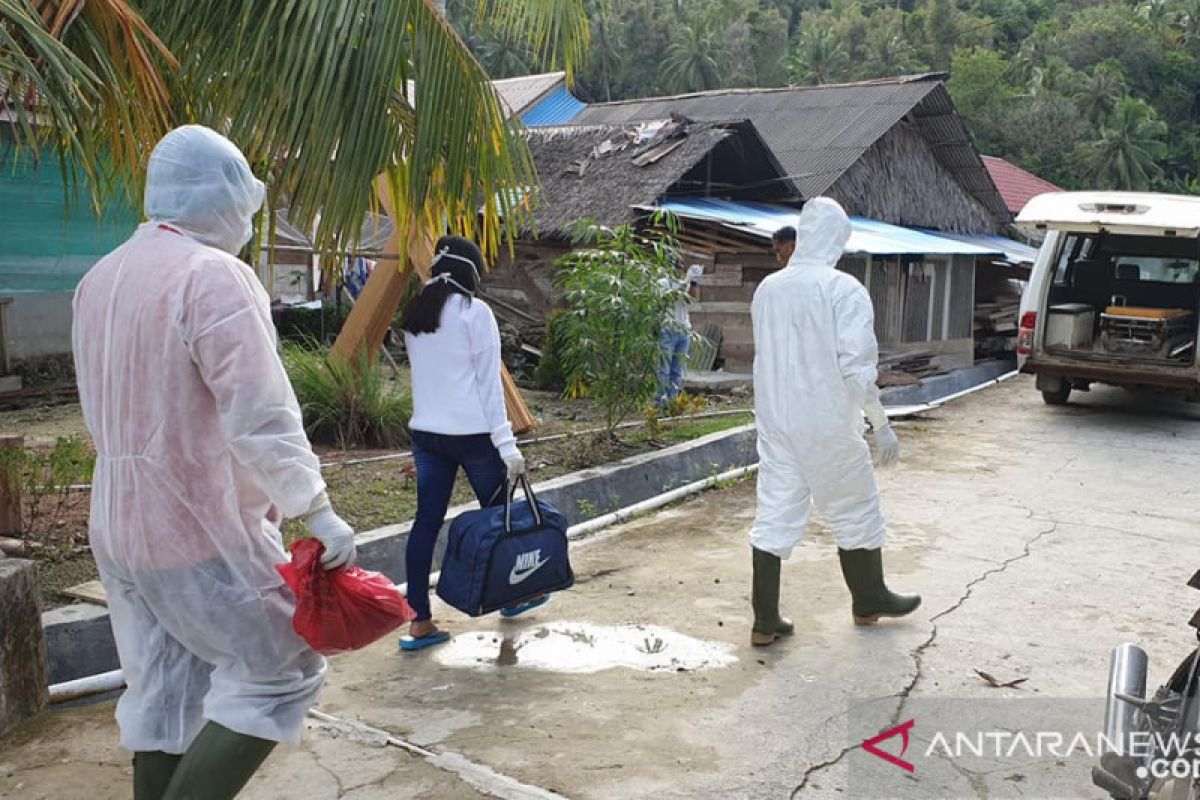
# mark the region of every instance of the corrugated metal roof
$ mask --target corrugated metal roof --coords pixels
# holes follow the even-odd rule
[[[586,108],[586,104],[574,97],[565,85],[561,85],[530,107],[521,117],[522,122],[528,127],[540,127],[566,125],[572,121],[582,110]]]
[[[965,237],[955,237],[902,227],[861,217],[851,217],[852,233],[845,252],[875,255],[1003,255],[1006,251],[996,242],[967,242]],[[680,217],[715,222],[733,229],[768,239],[781,227],[797,225],[799,212],[794,209],[766,204],[705,199],[666,200],[656,206]],[[1002,237],[972,237],[977,239]]]
[[[1032,265],[1036,260],[1038,253],[1038,248],[1005,237],[993,235],[975,235],[927,231],[933,235],[983,247],[990,248],[1003,254],[1005,260],[1016,265]]]
[[[736,89],[590,105],[573,120],[579,124],[611,124],[662,118],[674,112],[699,120],[749,118],[790,176],[794,176],[804,198],[811,198],[825,193],[883,136],[910,114],[933,147],[936,158],[999,220],[1009,220],[1009,213],[982,164],[967,131],[956,115],[939,73],[852,84],[776,89]]]
[[[491,81],[510,115],[514,117],[520,117],[557,88],[565,86],[565,72],[556,72],[522,76]]]

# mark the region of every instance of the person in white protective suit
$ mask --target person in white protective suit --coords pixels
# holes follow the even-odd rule
[[[291,385],[278,356],[267,295],[250,268],[235,256],[250,239],[252,218],[263,202],[264,189],[235,145],[208,128],[186,125],[164,136],[150,155],[144,201],[147,222],[88,272],[75,294],[73,341],[82,410],[97,449],[89,537],[102,578],[127,689],[116,706],[122,745],[134,753],[135,798],[233,798],[278,742],[298,742],[304,718],[324,680],[325,661],[292,630],[294,599],[274,567],[287,560],[278,528],[282,517],[302,518],[324,546],[323,563],[331,569],[355,559],[354,531],[332,511]]]
[[[886,528],[868,446],[864,438],[863,412],[871,424],[881,465],[897,459],[900,446],[888,423],[876,386],[878,353],[870,295],[854,277],[835,269],[851,233],[849,218],[835,200],[817,197],[805,203],[786,267],[766,278],[755,292],[751,309],[755,347],[754,384],[760,463],[757,490],[757,513],[751,536],[754,575],[752,644],[767,645],[794,629],[779,613],[780,568],[805,531],[815,504],[837,539],[844,578],[852,596],[853,617],[857,624],[870,624],[885,616],[903,616],[918,608],[920,597],[893,594],[884,583],[881,554]]]

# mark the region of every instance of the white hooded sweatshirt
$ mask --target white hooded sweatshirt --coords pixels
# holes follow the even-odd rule
[[[753,546],[786,558],[805,531],[814,501],[844,549],[876,548],[882,545],[885,528],[868,447],[863,436],[862,411],[874,418],[882,413],[876,383],[878,354],[870,295],[854,277],[835,269],[851,233],[849,218],[834,200],[816,197],[805,205],[798,224],[796,249],[787,267],[765,279],[754,294],[752,313],[755,344],[754,383],[760,458],[757,517],[751,537]]]

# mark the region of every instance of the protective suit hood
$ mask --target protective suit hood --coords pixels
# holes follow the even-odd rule
[[[233,143],[213,130],[199,125],[186,125],[171,131],[155,147],[149,159],[143,209],[149,220],[171,225],[199,242],[236,255],[252,237],[252,218],[262,206],[265,193],[264,185],[253,174],[245,157]]]
[[[821,267],[833,268],[843,254],[851,233],[851,222],[843,209],[834,199],[819,197],[808,201],[804,206],[800,215],[797,230],[796,248],[788,264],[788,268]]]

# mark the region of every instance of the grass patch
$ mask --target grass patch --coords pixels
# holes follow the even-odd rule
[[[748,424],[754,420],[754,415],[748,412],[743,414],[701,419],[693,422],[683,422],[664,426],[660,439],[667,442],[676,443],[697,439],[705,436]]]
[[[328,351],[286,343],[283,350],[283,359],[303,414],[305,428],[314,443],[331,445],[346,449],[356,447],[388,449],[406,447],[410,440],[408,424],[412,411],[411,396],[386,379],[382,365],[362,355],[357,365],[331,355]]]

